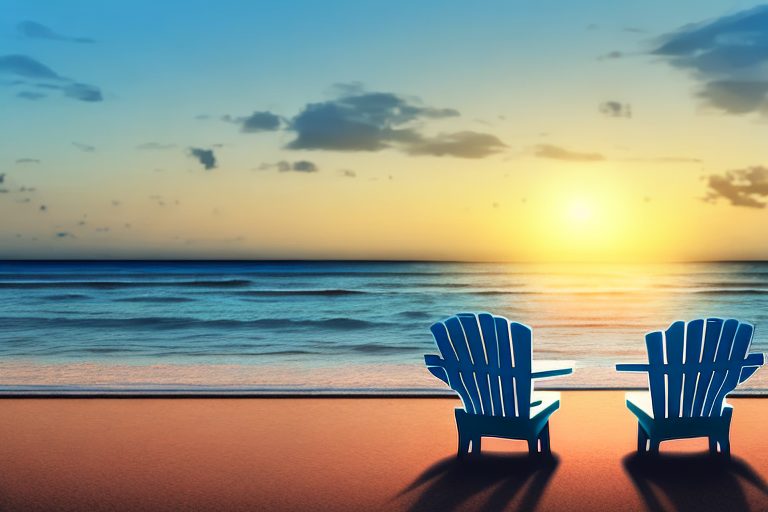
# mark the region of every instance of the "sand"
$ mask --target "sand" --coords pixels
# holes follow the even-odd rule
[[[768,442],[765,437],[768,420],[768,399],[732,398],[735,409],[731,436],[733,457],[730,463],[714,463],[704,455],[708,444],[702,439],[662,444],[662,458],[649,464],[633,457],[637,426],[623,404],[623,393],[611,391],[564,391],[561,410],[555,413],[550,426],[555,459],[532,464],[523,454],[523,442],[495,440],[484,441],[485,456],[461,463],[455,460],[456,435],[452,411],[458,402],[452,399],[303,399],[0,399],[0,511],[66,510],[360,510],[448,511],[459,510],[621,511],[660,510],[768,510]]]

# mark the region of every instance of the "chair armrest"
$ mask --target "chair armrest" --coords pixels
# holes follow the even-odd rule
[[[625,364],[616,364],[615,369],[619,372],[647,372],[651,366],[649,364],[637,363],[627,363]]]
[[[424,356],[425,363],[429,372],[436,377],[442,381],[446,384],[450,385],[447,372],[445,369],[445,361],[438,355],[429,354]]]
[[[753,353],[748,355],[745,359],[744,366],[761,366],[765,363],[765,358],[763,353]]]
[[[561,369],[556,369],[539,371],[531,373],[531,379],[547,378],[567,375],[573,373],[573,368],[559,368]]]
[[[428,354],[424,356],[425,365],[430,366],[438,366],[443,367],[445,366],[445,362],[440,356],[432,354]]]

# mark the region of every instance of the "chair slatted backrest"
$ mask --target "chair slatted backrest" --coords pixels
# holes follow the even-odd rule
[[[654,418],[674,418],[718,416],[722,413],[724,399],[744,378],[741,373],[745,365],[754,330],[752,325],[733,319],[710,318],[693,320],[687,323],[680,321],[674,323],[665,331],[656,331],[646,335],[646,344],[649,361],[649,381]]]
[[[442,356],[438,367],[431,367],[430,371],[447,380],[450,387],[458,393],[467,412],[486,416],[529,417],[532,391],[532,330],[521,323],[509,322],[506,318],[485,313],[461,313],[434,324],[430,328]]]

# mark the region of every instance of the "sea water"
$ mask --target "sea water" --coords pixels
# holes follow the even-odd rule
[[[150,390],[375,393],[421,393],[447,389],[425,370],[423,355],[437,352],[428,326],[457,312],[488,311],[533,327],[535,359],[572,361],[577,369],[572,376],[539,383],[538,387],[583,388],[621,388],[647,385],[643,374],[619,374],[612,370],[615,363],[645,361],[644,333],[665,328],[673,321],[707,317],[737,318],[757,325],[752,351],[768,350],[768,263],[739,262],[650,265],[550,265],[486,263],[376,262],[191,262],[103,261],[95,262],[0,262],[0,390]],[[768,392],[768,370],[761,370],[742,388],[753,393]]]

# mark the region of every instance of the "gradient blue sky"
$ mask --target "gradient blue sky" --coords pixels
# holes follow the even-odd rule
[[[0,0],[0,187],[0,257],[128,257],[407,258],[535,260],[590,260],[765,259],[768,255],[768,214],[767,126],[768,10],[753,2],[550,2],[380,2],[22,1]],[[379,133],[381,148],[355,147],[354,133],[332,133],[334,140],[298,148],[301,116],[313,104],[354,109],[352,117]],[[256,111],[278,116],[279,129],[243,133],[240,121]],[[418,112],[403,120],[401,111],[365,112],[376,92]],[[58,77],[47,81],[30,75],[30,62],[53,71]],[[216,159],[206,170],[204,154]],[[696,60],[704,52],[712,61]]]

